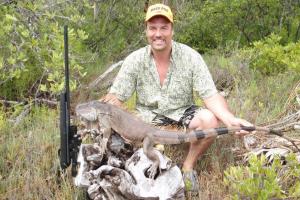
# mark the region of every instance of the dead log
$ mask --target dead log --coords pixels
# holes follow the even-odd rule
[[[267,159],[268,163],[272,163],[274,159],[275,156],[279,156],[283,162],[285,161],[288,154],[291,153],[295,153],[298,160],[300,163],[300,152],[296,149],[294,145],[284,138],[276,136],[272,136],[268,135],[268,137],[263,138],[262,136],[258,137],[255,133],[251,135],[246,135],[244,138],[244,144],[248,152],[244,154],[245,158],[244,160],[246,163],[252,154],[253,156],[253,154],[257,156],[265,155]],[[300,141],[295,139],[294,140],[295,145],[299,146],[300,145]]]
[[[99,86],[100,82],[101,82],[116,69],[121,68],[119,67],[123,64],[123,60],[120,61],[112,65],[102,74],[91,83],[89,84],[88,88],[91,89],[95,88],[95,87]]]
[[[149,179],[145,174],[145,173],[152,163],[143,152],[143,149],[134,150],[132,146],[125,142],[121,137],[114,133],[108,142],[107,150],[104,155],[100,155],[102,147],[98,146],[98,144],[84,144],[81,146],[78,158],[78,162],[80,165],[77,176],[75,177],[74,182],[76,186],[86,188],[90,198],[93,199],[126,200],[145,199],[185,199],[184,192],[184,185],[181,172],[177,166],[173,164],[171,160],[157,151],[160,159],[160,172],[155,179]],[[91,153],[97,155],[92,157]]]
[[[73,92],[73,96],[77,99],[77,102],[83,102],[83,101],[99,99],[102,96],[107,94],[108,90],[111,86],[123,62],[123,60],[120,61],[109,66],[107,70],[96,78],[96,79],[91,82],[86,86],[81,86],[81,88],[75,92]],[[77,105],[73,105],[70,107],[74,107]]]

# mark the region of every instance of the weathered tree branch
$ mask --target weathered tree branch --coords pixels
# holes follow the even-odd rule
[[[58,104],[59,103],[55,100],[46,99],[40,98],[35,98],[34,101],[34,103],[42,104],[46,104],[48,106],[52,107],[56,107]]]
[[[16,105],[17,104],[23,105],[26,103],[24,102],[13,101],[5,100],[0,100],[0,103],[3,104],[12,104]]]
[[[27,105],[25,105],[23,109],[23,110],[20,115],[17,116],[15,120],[13,120],[14,124],[14,126],[15,126],[19,125],[22,120],[28,115],[31,109],[31,105],[29,104]]]
[[[45,104],[52,107],[58,105],[58,102],[55,100],[46,99],[40,98],[36,98],[30,101],[35,104]],[[26,101],[17,101],[1,100],[0,98],[0,103],[3,104],[10,104],[17,105],[15,104],[24,105],[28,104],[28,101],[24,100]]]
[[[28,103],[27,101],[22,101],[20,102],[16,101],[0,100],[0,104],[2,104],[6,106],[6,107],[10,107],[10,105],[14,105],[12,106],[19,105],[24,106],[22,112],[14,119],[9,119],[8,121],[12,122],[14,125],[15,126],[19,125],[22,121],[30,112],[33,104],[45,104],[50,107],[56,107],[58,104],[59,103],[55,100],[44,99],[40,99],[36,98]]]
[[[123,63],[123,60],[119,61],[119,62],[112,65],[102,74],[95,80],[90,84],[89,84],[88,88],[91,89],[97,86],[104,79],[116,69],[120,67]]]

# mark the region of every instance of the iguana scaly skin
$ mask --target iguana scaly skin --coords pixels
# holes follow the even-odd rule
[[[143,143],[143,151],[148,158],[153,161],[153,165],[149,168],[148,172],[150,178],[154,178],[159,164],[159,159],[154,150],[153,149],[153,145],[158,143],[161,144],[177,144],[196,141],[205,138],[212,137],[242,130],[251,131],[257,130],[267,132],[272,131],[268,129],[260,127],[242,127],[220,128],[215,128],[203,130],[194,130],[187,133],[178,131],[169,131],[156,128],[146,123],[120,108],[115,106],[98,101],[91,101],[91,102],[80,104],[76,107],[76,114],[80,120],[85,122],[89,129],[101,130],[103,134],[103,139],[106,140],[105,145],[110,136],[112,129],[125,139],[130,141],[134,144],[139,144]]]

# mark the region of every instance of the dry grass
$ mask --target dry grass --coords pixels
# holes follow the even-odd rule
[[[193,200],[197,199],[206,200],[212,199],[210,200],[228,199],[228,193],[227,189],[223,184],[223,171],[229,166],[233,163],[237,162],[237,157],[233,150],[233,149],[237,147],[241,147],[241,140],[230,135],[226,135],[216,139],[215,143],[211,146],[205,154],[199,160],[196,167],[199,177],[201,191],[199,197],[187,197],[188,200]],[[165,147],[165,154],[169,157],[180,167],[186,156],[188,149],[188,144],[182,144],[180,145],[169,145]]]
[[[19,199],[25,200],[38,199],[73,199],[79,197],[84,196],[84,193],[77,189],[72,185],[72,181],[70,177],[63,177],[58,175],[58,171],[59,163],[57,151],[59,146],[59,136],[57,112],[55,111],[41,108],[43,109],[34,109],[34,111],[19,127],[12,127],[8,124],[7,128],[1,131],[0,139],[1,143],[0,150],[1,154],[0,169],[1,174],[0,181],[0,199],[18,200]]]

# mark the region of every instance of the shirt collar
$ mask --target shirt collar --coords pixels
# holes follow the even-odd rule
[[[176,42],[172,40],[171,55],[171,60],[170,58],[171,61],[175,59],[174,58],[176,54]],[[149,45],[148,44],[147,48],[146,52],[147,50],[147,55],[150,57],[152,53],[151,50],[151,46]]]

